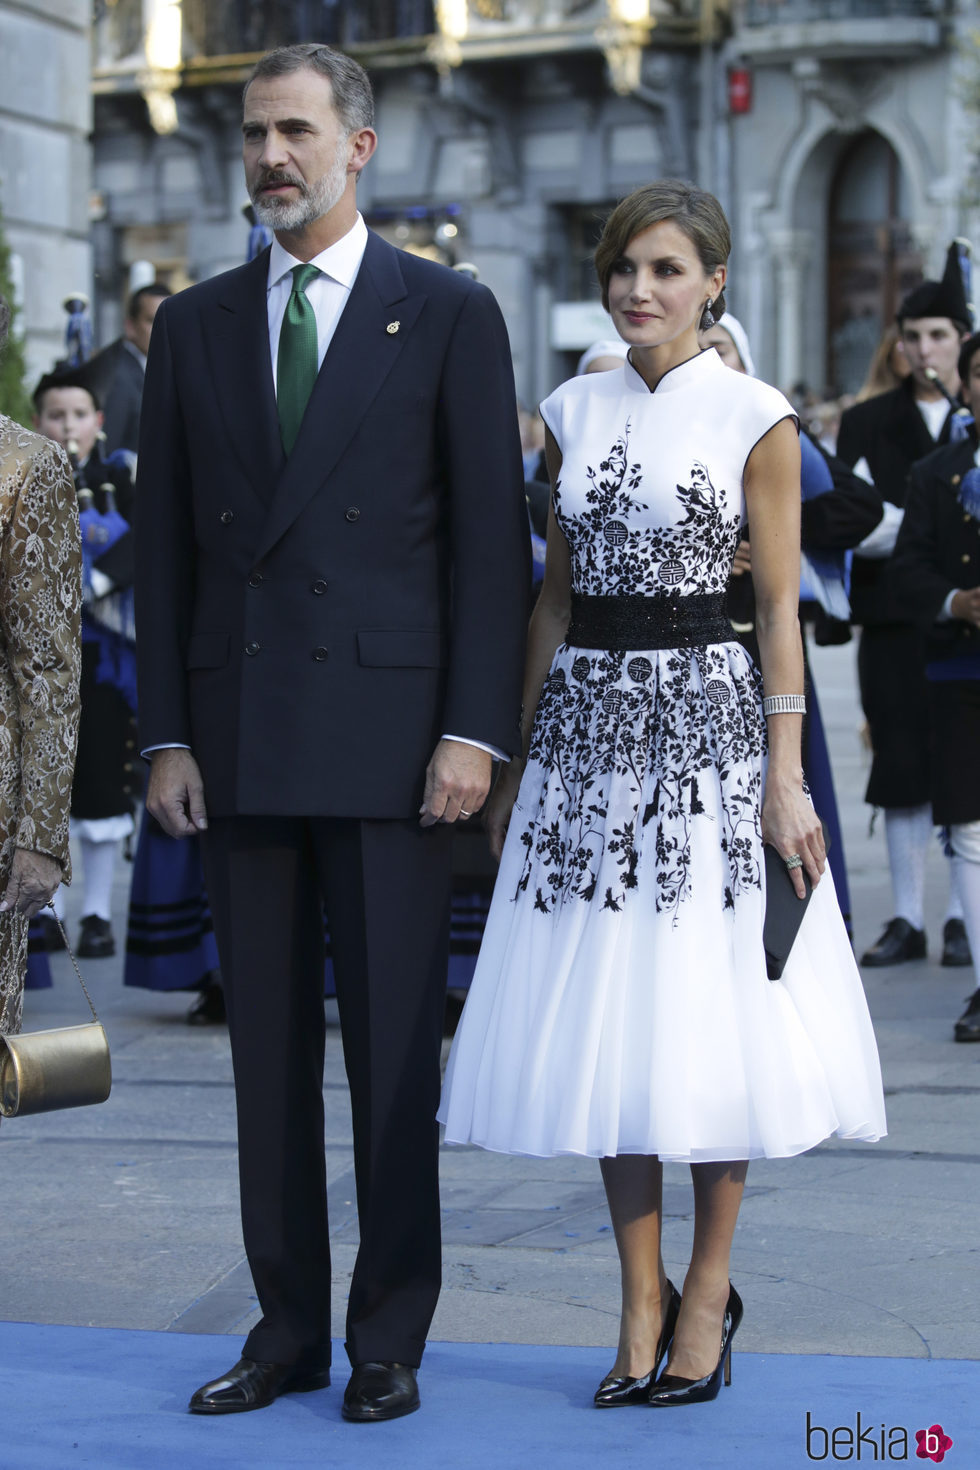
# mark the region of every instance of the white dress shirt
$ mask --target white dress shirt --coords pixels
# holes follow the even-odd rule
[[[308,262],[317,267],[320,274],[309,282],[305,293],[315,315],[317,327],[318,371],[321,366],[357,276],[368,240],[368,230],[359,212],[354,224],[346,234]],[[268,327],[273,378],[276,387],[279,338],[287,303],[293,288],[292,269],[303,262],[290,255],[274,236],[270,251],[267,290]],[[479,741],[453,735],[443,737],[476,747],[503,761],[510,759],[503,751]],[[154,750],[173,746],[151,746],[141,752],[145,757]]]
[[[314,312],[317,326],[317,367],[321,367],[327,350],[356,278],[368,240],[368,230],[359,212],[350,231],[310,261],[321,273],[308,284],[305,294]],[[293,288],[292,269],[302,263],[291,256],[275,237],[270,251],[267,293],[267,303],[270,349],[274,382],[277,377],[279,338],[287,303]]]

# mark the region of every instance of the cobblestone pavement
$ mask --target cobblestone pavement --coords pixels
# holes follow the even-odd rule
[[[942,970],[937,963],[947,875],[938,845],[929,860],[928,904],[929,960],[864,976],[884,1064],[890,1135],[877,1147],[828,1142],[799,1159],[752,1164],[736,1242],[733,1274],[746,1303],[741,1350],[924,1357],[980,1357],[976,1228],[980,1155],[976,1134],[980,1047],[952,1043],[952,1023],[975,984],[971,970]],[[2,1251],[6,1319],[242,1335],[255,1318],[255,1303],[240,1237],[231,1066],[224,1028],[191,1029],[183,1023],[189,998],[123,990],[120,957],[84,967],[113,1047],[114,1089],[105,1106],[3,1123],[0,1133],[5,1222]],[[433,1339],[612,1345],[616,1340],[619,1284],[616,1256],[595,1161],[518,1159],[455,1148],[443,1152],[445,1287],[433,1327]],[[882,826],[870,838],[863,792],[865,773],[852,646],[814,652],[814,665],[835,763],[850,871],[857,951],[865,949],[891,914]],[[357,1240],[348,1103],[336,1016],[331,1013],[325,1086],[326,1129],[336,1286],[334,1336],[343,1337],[343,1305]],[[670,1273],[680,1284],[692,1229],[688,1170],[669,1165],[665,1172],[665,1255]],[[66,960],[58,956],[53,990],[28,994],[27,1028],[82,1021],[85,1007]],[[128,868],[118,881],[117,934],[123,926]]]

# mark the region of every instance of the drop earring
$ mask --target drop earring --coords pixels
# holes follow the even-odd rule
[[[705,332],[715,325],[716,319],[712,311],[713,302],[709,299],[706,303],[701,318],[700,329]]]

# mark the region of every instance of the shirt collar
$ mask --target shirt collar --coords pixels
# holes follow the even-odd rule
[[[362,217],[358,212],[354,225],[346,234],[308,262],[314,265],[323,273],[349,290],[356,276],[367,244],[368,232]],[[300,262],[287,251],[274,236],[270,251],[268,281],[268,289],[274,286]]]

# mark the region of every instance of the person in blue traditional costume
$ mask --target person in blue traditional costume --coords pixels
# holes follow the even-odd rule
[[[80,292],[74,292],[64,299],[63,306],[69,317],[66,329],[66,357],[63,367],[68,368],[79,368],[91,357],[93,343],[91,322],[88,314],[90,304],[88,296]]]
[[[127,929],[123,985],[163,992],[186,990],[199,992],[186,1017],[193,1026],[226,1020],[217,951],[197,839],[182,842],[168,836],[149,813],[144,813],[135,850]]]
[[[980,415],[980,333],[973,333],[962,346],[958,365],[972,417],[966,436],[941,447],[917,463],[911,473],[908,496],[889,571],[893,592],[924,634],[930,723],[932,820],[945,829],[946,844],[976,971],[980,948],[980,763],[976,760],[980,741],[980,454],[976,424]],[[977,970],[977,985],[953,1031],[957,1042],[980,1042],[980,974]]]
[[[136,700],[133,610],[132,481],[127,467],[103,460],[100,445],[102,415],[89,364],[43,376],[33,394],[36,430],[66,448],[73,467],[82,538],[83,578],[81,717],[71,808],[72,835],[81,849],[83,873],[82,920],[75,952],[85,958],[103,958],[115,953],[110,904],[114,871],[121,842],[132,833],[134,800],[137,790],[134,725]]]
[[[801,430],[801,623],[810,611],[816,624],[818,642],[824,641],[820,628],[847,628],[849,613],[846,585],[845,551],[859,543],[881,519],[881,501],[876,492]],[[803,766],[815,807],[824,822],[829,840],[828,857],[842,915],[850,935],[851,915],[844,846],[826,738],[804,638],[803,645],[807,706],[803,737]],[[743,538],[736,554],[728,605],[734,631],[757,663],[759,658],[749,542]],[[711,328],[700,334],[701,345],[714,347],[727,366],[751,377],[757,376],[746,333],[739,320],[726,311]]]

